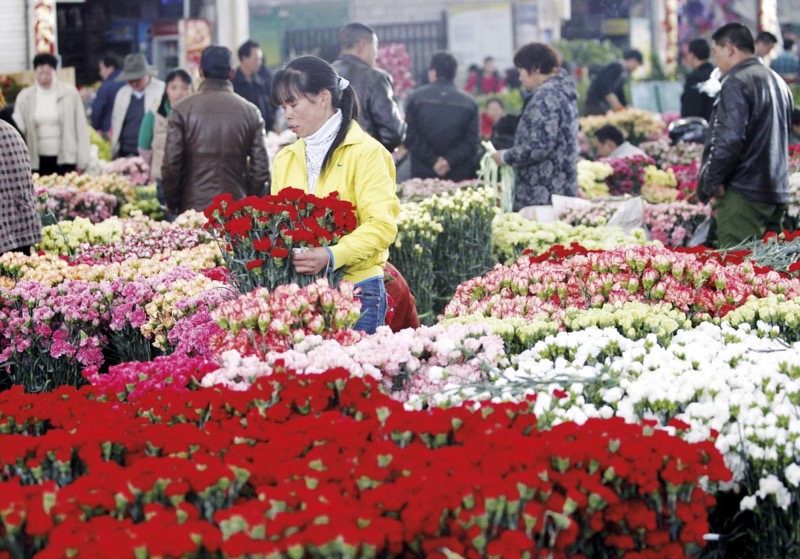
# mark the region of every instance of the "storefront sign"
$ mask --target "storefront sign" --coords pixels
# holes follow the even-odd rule
[[[36,53],[49,53],[54,54],[56,51],[56,9],[54,0],[37,0],[33,5],[33,26],[34,32],[33,36],[34,44],[34,49]]]

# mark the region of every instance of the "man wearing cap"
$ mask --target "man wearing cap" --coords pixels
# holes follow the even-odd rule
[[[167,139],[162,167],[162,180],[167,206],[171,213],[180,213],[190,209],[201,211],[211,204],[215,196],[228,193],[236,200],[252,195],[267,194],[270,175],[263,116],[257,107],[234,92],[231,80],[233,73],[232,53],[227,47],[209,46],[201,54],[200,74],[204,78],[197,92],[187,97],[174,107],[169,117]]]
[[[115,79],[128,82],[117,93],[114,100],[111,129],[112,152],[113,158],[134,156],[138,155],[138,137],[141,124],[147,108],[153,106],[163,95],[165,88],[164,82],[154,77],[154,69],[148,65],[146,58],[143,54],[128,54],[124,61],[122,73]]]

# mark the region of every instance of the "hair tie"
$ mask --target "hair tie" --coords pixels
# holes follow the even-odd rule
[[[338,78],[337,84],[337,88],[339,91],[343,91],[348,87],[350,83],[347,79],[340,76]]]

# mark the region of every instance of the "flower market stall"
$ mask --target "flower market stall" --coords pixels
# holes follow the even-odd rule
[[[189,212],[167,223],[135,160],[99,176],[36,177],[41,211],[48,224],[35,256],[0,255],[0,558],[97,557],[551,557],[555,558],[794,557],[800,549],[800,236],[786,231],[724,253],[691,244],[711,211],[693,200],[699,154],[696,147],[668,145],[658,118],[636,114],[615,114],[633,132],[647,157],[623,161],[582,160],[579,173],[583,203],[546,224],[501,211],[497,187],[490,182],[411,181],[397,186],[402,206],[390,259],[411,286],[423,326],[394,332],[388,326],[369,336],[351,329],[360,314],[353,286],[326,272],[303,281],[292,273],[291,254],[306,247],[331,245],[354,226],[351,206],[335,198],[317,198],[292,189],[261,198],[218,198],[204,214]],[[612,224],[621,204],[641,200],[640,226],[626,231]]]

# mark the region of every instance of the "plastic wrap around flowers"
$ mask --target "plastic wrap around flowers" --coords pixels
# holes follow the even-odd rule
[[[245,294],[260,286],[273,290],[278,286],[295,283],[303,287],[324,276],[334,288],[343,277],[343,271],[324,270],[316,275],[298,274],[291,263],[291,251],[323,246],[331,246],[356,228],[357,220],[354,206],[349,202],[340,200],[335,192],[322,199],[295,188],[285,188],[277,194],[260,197],[251,196],[235,202],[230,194],[218,195],[205,211],[208,221],[205,228],[211,231],[221,243],[226,264],[239,290]]]

